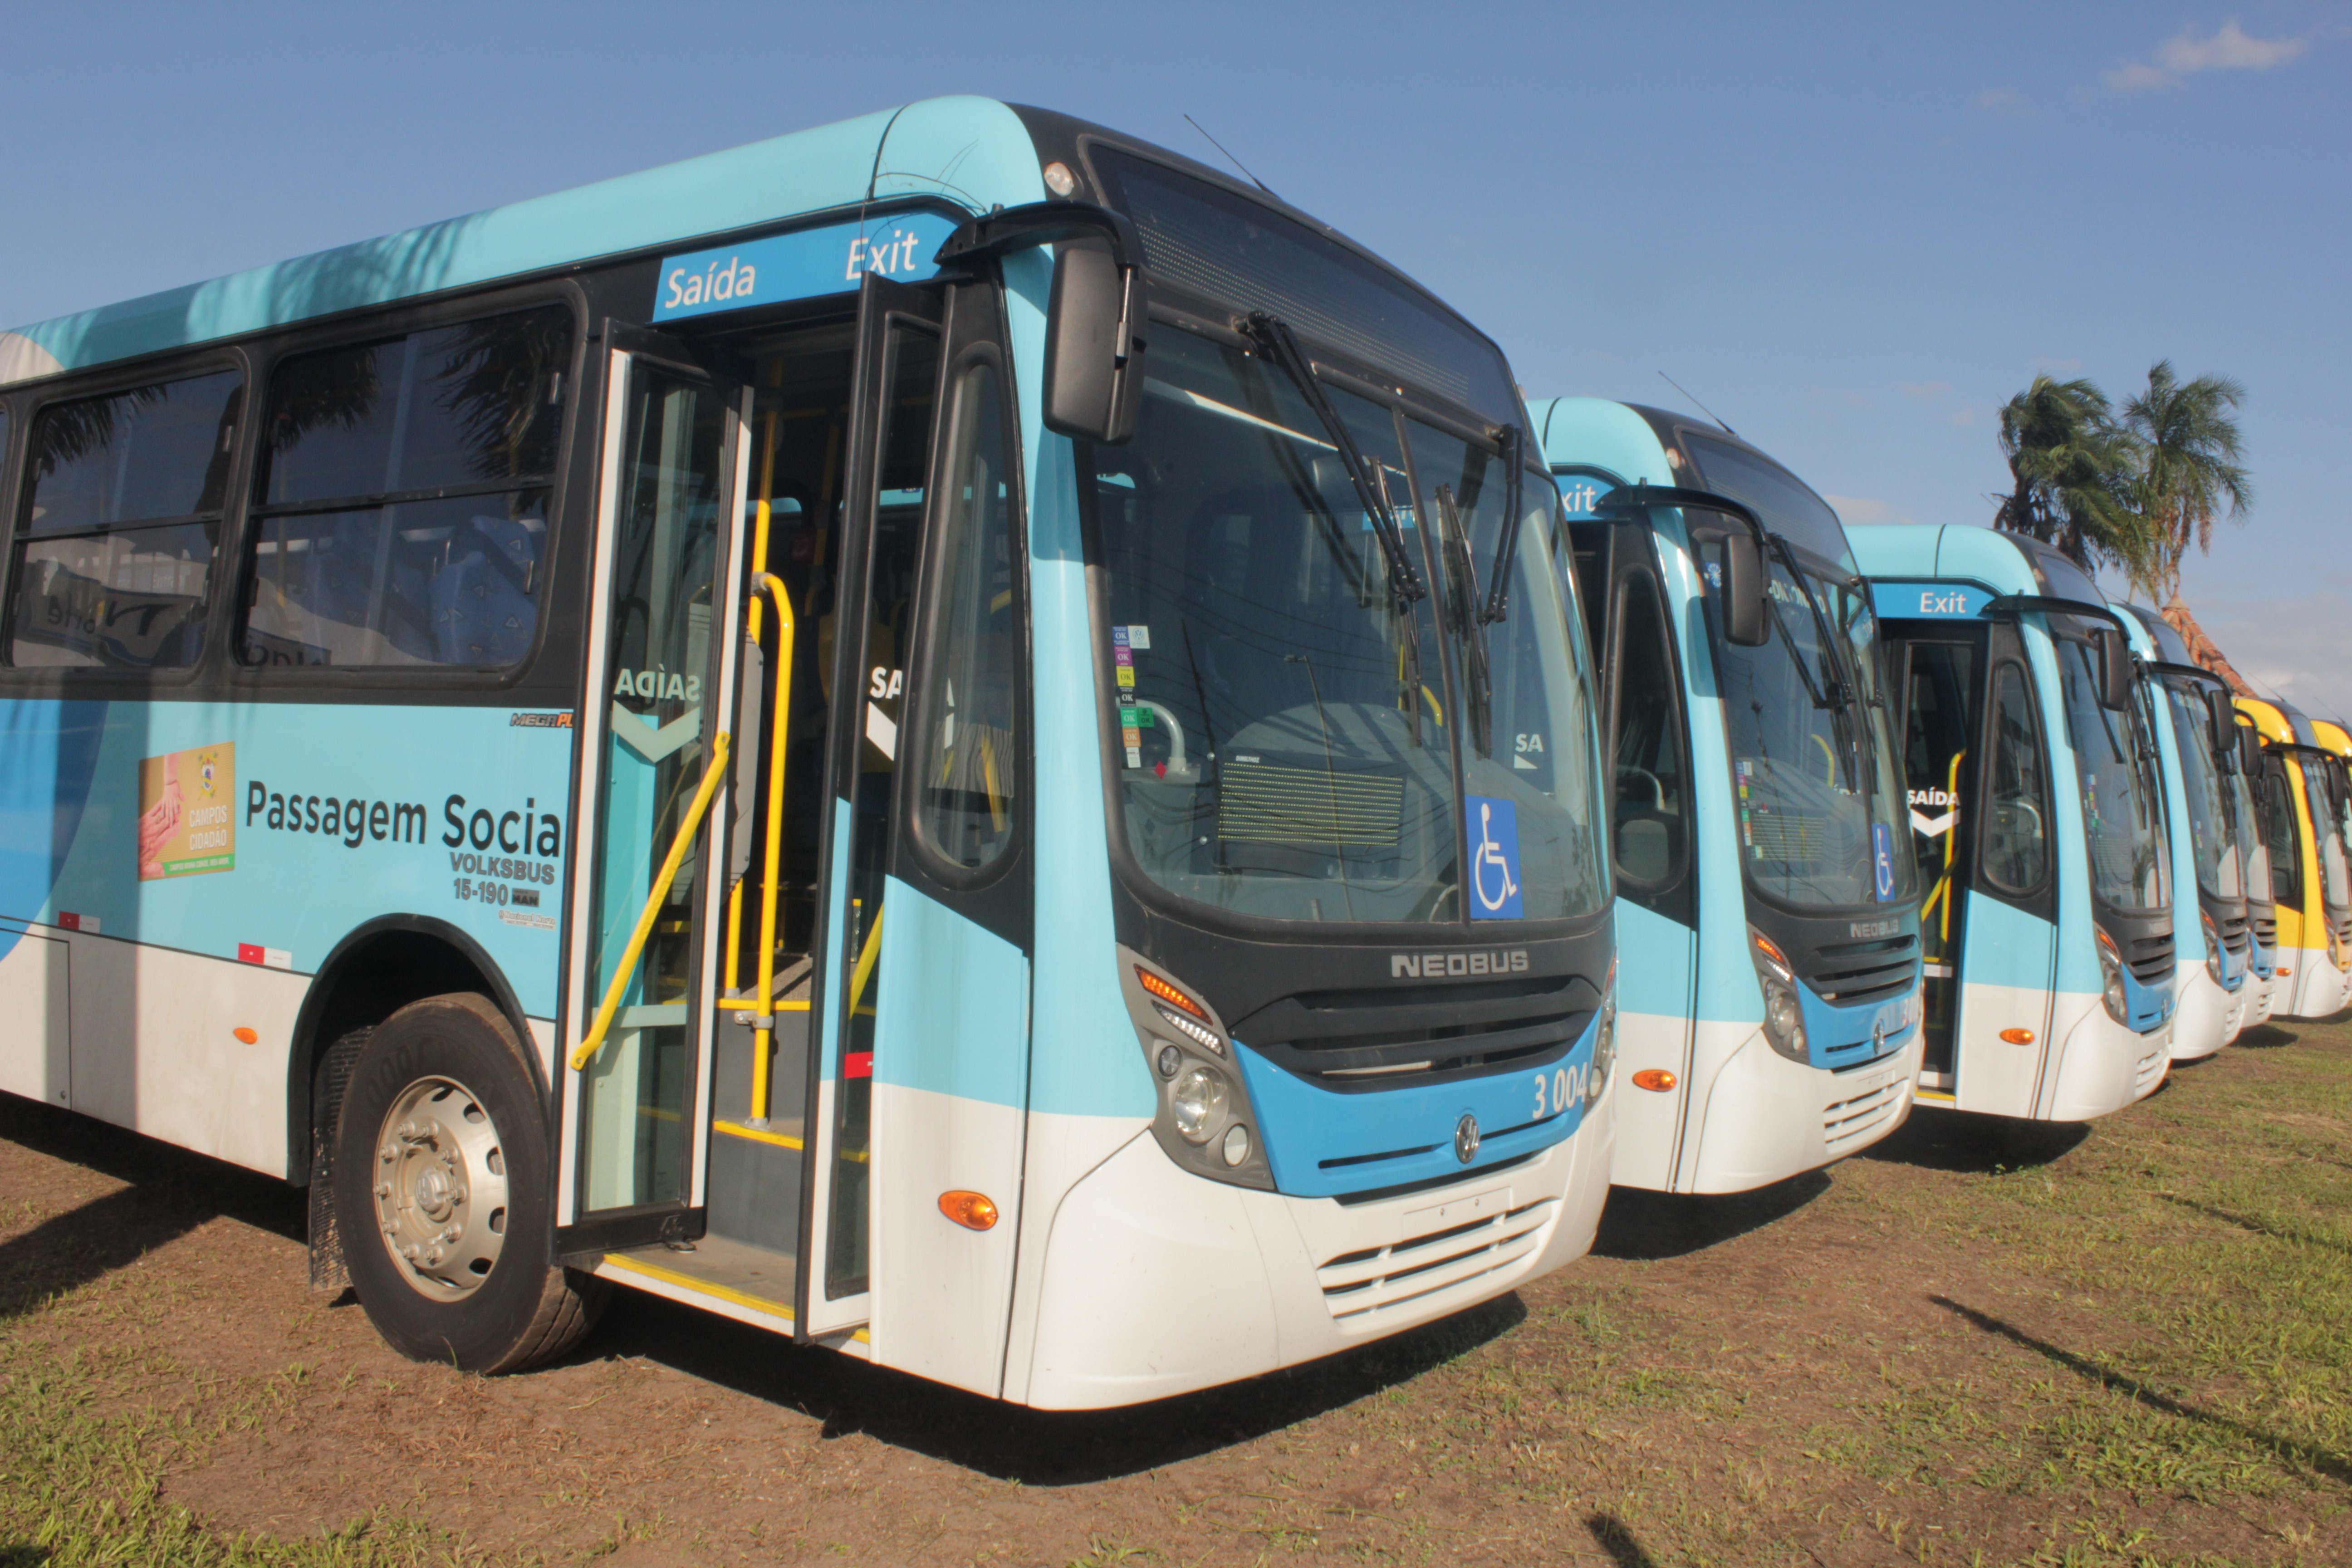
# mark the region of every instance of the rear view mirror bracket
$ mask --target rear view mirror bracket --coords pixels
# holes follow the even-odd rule
[[[936,260],[942,268],[1040,245],[1058,244],[1047,310],[1043,422],[1055,433],[1116,446],[1132,437],[1140,402],[1146,345],[1144,278],[1140,243],[1131,222],[1121,214],[1090,203],[1050,201],[1000,211],[969,220],[942,243]]]
[[[1766,551],[1769,536],[1756,513],[1745,504],[1717,493],[1694,489],[1638,484],[1613,490],[1595,503],[1595,515],[1664,507],[1715,510],[1745,523],[1747,532],[1729,532],[1725,539],[1724,580],[1719,585],[1725,639],[1734,647],[1763,647],[1770,638],[1770,616],[1766,580]]]

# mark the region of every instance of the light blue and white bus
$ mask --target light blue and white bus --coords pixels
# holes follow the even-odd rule
[[[1922,1102],[2019,1118],[2083,1121],[2133,1103],[2160,1083],[2168,1068],[2176,981],[2171,859],[2149,690],[2137,678],[2121,620],[2076,563],[2031,538],[1972,526],[1881,525],[1853,531],[1855,553],[1871,586],[1906,711],[1905,770],[1914,851],[1920,864],[1927,1032],[1918,1092]]]
[[[2158,748],[2172,865],[2177,1006],[2169,1051],[2174,1061],[2202,1058],[2232,1041],[2246,1024],[2252,956],[2244,846],[2251,834],[2251,807],[2243,819],[2233,783],[2242,752],[2231,689],[2223,679],[2195,664],[2180,634],[2147,606],[2111,603],[2122,619],[2151,697],[2152,726]]]
[[[1886,1137],[1907,1117],[1920,1047],[1919,921],[1895,763],[1893,710],[1869,600],[1833,510],[1788,470],[1741,438],[1660,410],[1587,397],[1532,403],[1545,454],[1562,489],[1580,600],[1604,675],[1612,773],[1610,834],[1618,892],[1621,1095],[1614,1183],[1676,1194],[1742,1192],[1813,1169]]]
[[[314,1281],[344,1283],[399,1349],[485,1371],[520,1367],[574,1342],[616,1283],[1003,1399],[1059,1408],[1128,1404],[1298,1363],[1492,1298],[1588,1248],[1610,1171],[1612,923],[1586,645],[1557,574],[1558,505],[1503,354],[1454,312],[1359,246],[1256,190],[1097,125],[972,98],[929,101],[0,334],[10,574],[0,695],[0,1087],[310,1186]]]

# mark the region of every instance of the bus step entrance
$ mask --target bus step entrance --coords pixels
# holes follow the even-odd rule
[[[604,1262],[625,1274],[635,1274],[697,1290],[788,1321],[793,1319],[798,1260],[789,1254],[709,1234],[686,1247],[657,1245],[606,1254]]]
[[[701,1250],[723,1246],[729,1258],[748,1248],[763,1259],[771,1275],[781,1270],[782,1299],[789,1301],[800,1219],[810,1020],[806,965],[785,965],[782,975],[800,968],[798,980],[776,1004],[764,1118],[756,1115],[753,1056],[758,1043],[756,1001],[721,999],[715,1013],[711,1134],[707,1199],[708,1235]],[[684,1256],[689,1273],[694,1255]]]

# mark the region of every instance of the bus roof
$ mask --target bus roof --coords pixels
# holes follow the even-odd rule
[[[1979,584],[1998,594],[2052,596],[2104,605],[2106,599],[2079,565],[2049,546],[2021,535],[1979,525],[1876,524],[1849,528],[1848,538],[1864,576],[1885,579],[1966,580]]]
[[[74,314],[0,333],[0,386],[351,310],[876,202],[932,196],[972,212],[1042,200],[1045,194],[1031,134],[1012,107],[990,99],[961,96],[928,100]]]

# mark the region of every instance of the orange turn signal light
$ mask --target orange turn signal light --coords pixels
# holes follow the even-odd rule
[[[1670,1091],[1676,1087],[1678,1080],[1675,1073],[1664,1069],[1645,1069],[1633,1075],[1631,1080],[1635,1086],[1643,1089],[1660,1092]]]
[[[249,1045],[257,1044],[259,1037],[256,1030],[248,1026],[236,1026],[232,1032],[235,1037],[241,1042]]]
[[[962,1190],[951,1190],[940,1195],[939,1207],[943,1215],[959,1225],[975,1231],[987,1231],[998,1222],[999,1209],[990,1198],[979,1193]]]
[[[2033,1031],[2019,1026],[2000,1031],[1999,1038],[2005,1042],[2016,1045],[2030,1045],[2034,1043],[2035,1037]]]
[[[2275,973],[2280,976],[2287,976],[2292,974],[2292,969],[2287,966],[2282,965],[2277,967]]]
[[[1138,965],[1136,972],[1139,982],[1148,993],[1201,1020],[1207,1021],[1208,1016],[1202,1006],[1172,984]]]

